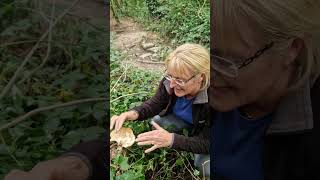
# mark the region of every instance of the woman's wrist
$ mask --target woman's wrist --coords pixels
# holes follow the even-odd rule
[[[134,120],[138,119],[139,115],[137,111],[133,110],[131,110],[126,113],[128,113],[127,118],[128,116],[128,120]]]
[[[170,148],[172,148],[174,141],[174,135],[175,137],[174,133],[170,133],[171,137],[171,141],[169,147]]]

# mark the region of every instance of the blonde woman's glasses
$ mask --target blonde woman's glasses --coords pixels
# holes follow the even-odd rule
[[[248,65],[253,62],[253,61],[259,57],[266,51],[271,48],[274,44],[274,42],[271,42],[261,49],[257,51],[254,55],[246,59],[241,61],[241,63],[235,63],[235,61],[227,59],[223,57],[217,55],[216,56],[217,52],[216,50],[211,51],[211,69],[220,73],[223,75],[224,75],[231,78],[236,78],[238,75],[238,70]]]
[[[197,74],[193,75],[193,76],[186,80],[184,80],[177,78],[170,76],[172,75],[167,74],[164,76],[167,80],[172,81],[173,81],[178,85],[182,87],[186,85],[190,80],[194,78]]]

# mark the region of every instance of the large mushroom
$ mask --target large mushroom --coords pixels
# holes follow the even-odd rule
[[[129,147],[133,145],[135,141],[135,135],[133,133],[132,129],[123,127],[118,131],[114,130],[110,133],[110,141],[116,141],[118,145],[118,146],[125,147],[125,148]]]

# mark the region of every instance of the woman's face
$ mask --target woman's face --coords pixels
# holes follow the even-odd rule
[[[280,97],[286,88],[288,83],[291,72],[291,68],[285,64],[291,56],[286,54],[286,52],[281,54],[277,52],[271,47],[258,57],[253,60],[250,64],[238,70],[238,76],[235,78],[228,77],[222,73],[216,70],[214,61],[219,61],[219,59],[212,57],[211,60],[210,70],[211,74],[210,83],[210,105],[215,109],[219,111],[228,111],[245,105],[258,103],[259,105],[263,105]],[[255,26],[248,22],[244,22],[245,26],[238,30],[230,24],[223,29],[222,43],[218,41],[217,37],[213,38],[214,39],[211,46],[216,51],[215,55],[222,57],[236,63],[240,64],[246,59],[253,56],[258,51],[264,48],[269,42],[263,41],[263,35],[256,31],[255,30]],[[241,33],[237,33],[236,31],[241,31]]]
[[[199,74],[195,74],[191,71],[187,70],[183,72],[185,73],[178,74],[176,70],[175,72],[174,70],[169,68],[167,72],[167,74],[174,78],[170,82],[170,88],[173,88],[175,95],[179,97],[187,96],[188,97],[192,97],[196,95],[199,91],[200,90],[203,79],[203,75]],[[178,85],[178,83],[174,80],[177,79],[184,81],[184,86]]]

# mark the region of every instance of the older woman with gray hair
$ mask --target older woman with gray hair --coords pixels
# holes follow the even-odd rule
[[[310,0],[215,0],[213,4],[213,31],[211,59],[211,73],[210,104],[213,109],[213,125],[211,129],[211,174],[215,175],[216,179],[239,180],[263,180],[320,179],[317,170],[320,166],[319,133],[320,110],[319,112],[320,98],[319,78],[320,68],[320,1]]]

